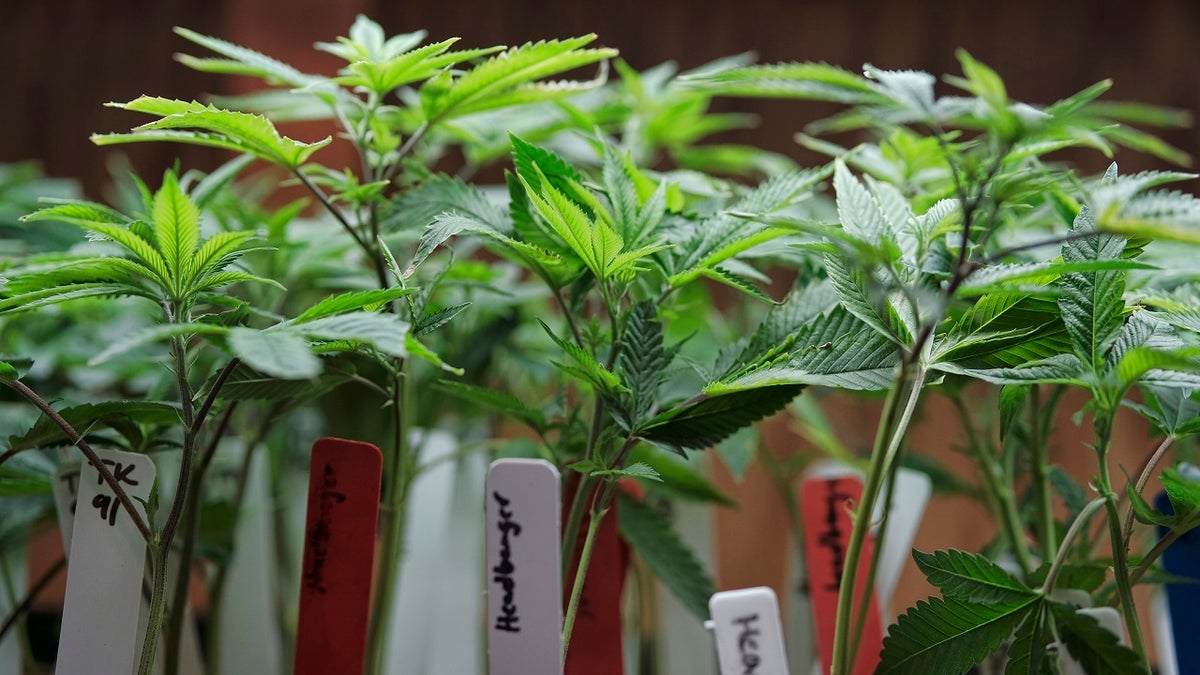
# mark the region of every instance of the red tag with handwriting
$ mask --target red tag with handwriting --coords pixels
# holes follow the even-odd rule
[[[330,438],[317,440],[312,452],[294,669],[295,675],[320,675],[363,672],[369,615],[373,564],[383,456],[377,447],[368,443]]]
[[[565,675],[624,675],[621,602],[630,559],[629,547],[620,537],[617,527],[617,500],[614,500],[597,533],[579,605],[565,666]],[[584,537],[590,522],[590,512],[583,517],[570,567],[564,583],[564,608],[568,602]],[[577,476],[567,484],[563,501],[563,523],[567,521],[571,504],[579,482]]]
[[[856,475],[807,477],[800,485],[800,503],[804,528],[805,557],[819,656],[823,673],[830,673],[840,582],[842,578],[852,525],[850,508],[862,498],[863,481]],[[882,641],[882,626],[878,604],[872,596],[853,668],[853,675],[871,675],[878,664]],[[861,580],[866,578],[875,543],[869,534],[863,547],[858,570],[849,572]],[[853,603],[856,609],[861,599],[859,590]]]

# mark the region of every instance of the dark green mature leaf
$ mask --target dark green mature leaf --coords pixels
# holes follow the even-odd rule
[[[716,590],[712,580],[691,551],[687,549],[669,523],[653,509],[642,502],[618,492],[618,527],[622,536],[646,563],[651,570],[698,620],[708,619],[708,600]]]
[[[1005,669],[1005,675],[1041,675],[1049,665],[1051,655],[1048,652],[1048,645],[1053,636],[1052,630],[1053,622],[1049,608],[1046,603],[1039,603],[1017,629],[1014,640],[1008,651],[1008,662]]]
[[[647,422],[637,433],[641,438],[675,448],[688,449],[705,449],[718,443],[740,429],[780,410],[802,391],[805,385],[788,383],[740,389],[728,388],[720,393],[708,395],[666,410]]]
[[[1146,672],[1136,653],[1118,642],[1118,637],[1105,628],[1094,618],[1060,602],[1051,602],[1050,607],[1059,629],[1062,641],[1071,655],[1075,658],[1089,675],[1127,675]]]
[[[1030,596],[1024,600],[1008,603],[970,604],[954,599],[932,598],[908,609],[889,629],[884,641],[878,673],[924,675],[935,673],[948,675],[964,673],[1000,647],[1040,601],[1039,596]]]
[[[1103,585],[1107,578],[1108,566],[1102,563],[1084,563],[1080,564],[1065,564],[1060,567],[1055,582],[1055,588],[1080,590],[1090,593],[1095,591]],[[1037,569],[1030,573],[1027,581],[1030,586],[1042,586],[1051,567],[1052,562],[1045,562]]]
[[[946,597],[969,603],[1004,603],[1021,601],[1036,593],[1025,586],[1013,576],[985,557],[959,550],[952,549],[925,553],[913,550],[913,558],[930,583],[939,588]]]
[[[99,428],[107,428],[115,430],[128,440],[131,447],[140,446],[143,439],[141,426],[176,426],[182,423],[179,407],[174,404],[150,401],[112,401],[98,404],[84,404],[59,409],[58,413],[70,426],[85,435]],[[16,450],[47,447],[70,443],[70,440],[59,426],[43,416],[29,429],[23,433],[10,436],[7,440],[9,449]]]
[[[1117,337],[1123,324],[1122,313],[1124,308],[1123,295],[1127,273],[1121,269],[1090,272],[1064,274],[1061,281],[1063,294],[1058,303],[1075,351],[1086,368],[1098,370],[1102,367],[1109,348]],[[1125,239],[1115,235],[1098,235],[1069,242],[1063,245],[1062,255],[1065,262],[1072,263],[1121,259],[1125,250]],[[1089,208],[1083,207],[1072,229],[1072,233],[1086,233],[1095,231],[1095,222]]]
[[[637,304],[630,312],[621,336],[621,351],[618,357],[617,367],[621,377],[631,389],[630,426],[636,426],[655,402],[662,375],[671,360],[663,344],[663,330],[654,304],[648,301]]]

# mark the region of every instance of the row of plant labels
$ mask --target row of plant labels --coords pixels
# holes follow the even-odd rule
[[[624,673],[620,601],[630,556],[610,516],[598,531],[567,661],[563,653],[564,588],[562,554],[563,483],[558,470],[545,460],[505,459],[493,461],[485,482],[488,662],[490,675],[619,675]],[[790,611],[787,634],[799,648],[789,661],[778,599],[769,588],[733,590],[712,595],[709,606],[714,655],[720,675],[775,675],[829,671],[839,587],[843,574],[866,574],[875,545],[882,545],[879,577],[872,598],[853,600],[866,611],[854,673],[874,673],[884,638],[883,619],[932,490],[927,475],[906,469],[899,473],[885,542],[868,539],[859,570],[847,571],[844,562],[851,529],[851,505],[862,497],[862,477],[843,467],[825,464],[808,473],[798,488],[804,556],[799,563],[808,588],[793,600],[800,611]],[[294,671],[298,675],[363,672],[365,660],[382,465],[380,449],[367,443],[327,438],[315,443],[311,457]],[[149,593],[145,573],[146,543],[96,466],[87,463],[60,468],[55,483],[55,496],[69,569],[56,674],[134,673],[146,626]],[[154,463],[145,455],[100,449],[97,457],[145,517],[156,475]],[[1185,539],[1165,559],[1170,572],[1182,574],[1200,573],[1200,544]],[[1194,625],[1195,603],[1182,596],[1168,598],[1176,634]],[[1113,633],[1124,636],[1120,617],[1111,607],[1089,610]],[[200,663],[191,617],[183,645],[185,665]],[[1064,656],[1063,672],[1084,672]],[[1164,656],[1172,664],[1179,657],[1168,642]],[[764,527],[762,537],[784,536],[780,531]]]

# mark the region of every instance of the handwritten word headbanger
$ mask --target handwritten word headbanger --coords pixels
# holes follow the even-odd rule
[[[512,502],[497,491],[493,491],[493,498],[497,503],[499,518],[496,525],[501,537],[498,562],[492,569],[493,575],[492,580],[503,589],[503,599],[499,612],[495,618],[495,629],[515,633],[520,632],[518,609],[515,600],[515,565],[513,561],[511,538],[520,536],[522,529],[521,525],[513,519],[513,512],[509,507]]]

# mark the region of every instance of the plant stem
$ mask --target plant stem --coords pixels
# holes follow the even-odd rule
[[[322,189],[318,186],[298,168],[292,172],[352,238],[363,251],[368,253],[372,252],[371,246],[364,240],[342,212],[332,202]]]
[[[389,455],[391,467],[383,493],[383,512],[389,519],[384,529],[380,560],[379,579],[376,584],[372,605],[373,615],[370,624],[368,673],[381,675],[385,666],[387,637],[391,624],[404,541],[407,491],[413,475],[416,458],[411,449],[407,448],[410,432],[413,391],[413,376],[406,374],[402,363],[401,371],[393,376],[392,385],[393,426],[392,451]]]
[[[593,484],[596,479],[591,473],[581,475],[572,499],[572,503],[564,527],[561,543],[561,563],[563,575],[567,574],[574,559],[575,546],[582,520],[588,504],[593,496]]]
[[[1129,575],[1130,584],[1136,584],[1147,571],[1152,567],[1154,563],[1165,551],[1172,544],[1182,536],[1184,529],[1179,529],[1170,531],[1159,540],[1156,544],[1142,559],[1134,570]]]
[[[593,546],[602,520],[608,511],[607,505],[599,508],[593,508],[591,514],[580,558],[576,572],[568,605],[564,619],[562,641],[562,660],[565,664],[580,600],[590,561]]]
[[[1107,502],[1107,497],[1101,496],[1094,499],[1085,506],[1076,517],[1065,535],[1042,586],[1042,593],[1049,594],[1053,589],[1058,575],[1066,560],[1071,544],[1081,531],[1086,530],[1087,523],[1094,513]]]
[[[1158,463],[1175,440],[1175,436],[1167,436],[1146,460],[1135,484],[1135,492],[1140,495],[1143,491]],[[1124,521],[1122,539],[1124,547],[1128,550],[1134,525],[1134,507],[1132,502],[1127,509]]]
[[[994,515],[1000,523],[1004,535],[1009,541],[1023,575],[1028,576],[1032,569],[1029,549],[1020,525],[1020,519],[1016,509],[1015,498],[1011,489],[1001,483],[999,474],[1004,474],[992,453],[981,443],[970,417],[970,413],[960,396],[952,396],[951,400],[960,417],[962,425],[967,436],[972,456],[982,477],[987,500],[994,509]]]
[[[1049,478],[1049,462],[1047,442],[1040,423],[1041,409],[1041,398],[1039,385],[1031,386],[1030,397],[1030,438],[1031,458],[1036,495],[1038,502],[1039,526],[1044,560],[1057,557],[1057,542],[1052,495]]]
[[[23,599],[16,605],[0,627],[0,642],[2,642],[5,636],[29,610],[34,602],[40,594],[66,567],[66,556],[61,556],[56,563],[46,570],[30,588]]]
[[[924,369],[905,359],[899,367],[894,386],[889,391],[872,452],[862,496],[856,508],[854,521],[847,547],[839,589],[831,669],[834,675],[851,673],[858,644],[850,644],[851,615],[858,568],[866,538],[870,528],[873,509],[887,475],[894,467],[894,460],[897,454],[923,387]],[[872,594],[875,570],[872,563],[864,581],[862,592],[867,599]]]
[[[11,388],[31,403],[66,434],[69,439],[79,448],[92,466],[96,468],[99,476],[112,491],[118,501],[128,514],[144,540],[150,543],[154,540],[154,534],[110,469],[98,457],[95,452],[70,423],[65,420],[59,413],[35,392],[19,380],[5,380],[1,382]]]
[[[184,427],[183,443],[180,470],[171,508],[151,555],[153,577],[150,619],[143,645],[142,668],[152,667],[159,637],[163,627],[166,580],[169,558],[173,540],[186,506],[191,500],[193,467],[195,463],[196,419],[193,406],[192,393],[187,376],[187,362],[186,337],[180,336],[172,339],[172,352]],[[170,606],[170,622],[181,622],[185,606]],[[178,659],[167,659],[164,669],[165,675],[175,675],[178,671]],[[186,577],[189,571],[181,567],[179,574]],[[188,532],[186,538],[190,540],[194,533]],[[168,312],[168,316],[175,316],[173,312]],[[186,602],[186,588],[184,596]]]
[[[1099,465],[1098,487],[1102,496],[1106,497],[1105,504],[1113,558],[1114,578],[1121,603],[1121,608],[1134,650],[1138,655],[1146,672],[1150,671],[1135,604],[1132,593],[1132,586],[1127,557],[1128,552],[1123,538],[1121,518],[1117,504],[1117,496],[1112,490],[1107,461],[1107,456],[1111,441],[1113,418],[1111,411],[1097,411],[1094,423],[1097,438],[1096,447]]]

